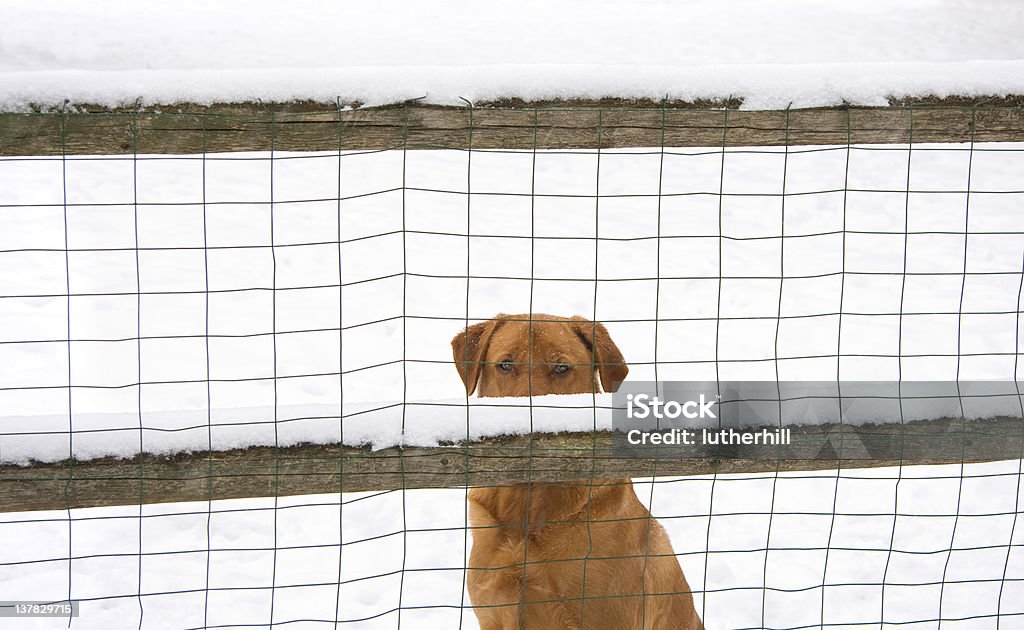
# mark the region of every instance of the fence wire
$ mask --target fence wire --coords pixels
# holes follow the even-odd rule
[[[663,104],[654,148],[614,147],[623,127],[596,111],[595,148],[545,149],[543,115],[558,108],[534,108],[532,134],[515,148],[476,147],[478,109],[466,104],[464,147],[424,142],[413,108],[402,108],[400,142],[374,149],[350,145],[353,130],[338,114],[332,150],[296,152],[275,145],[296,128],[287,115],[272,114],[261,126],[269,151],[208,152],[207,138],[234,128],[230,116],[182,114],[183,121],[201,121],[199,154],[163,155],[139,151],[140,112],[102,115],[103,123],[130,128],[131,152],[121,155],[77,155],[68,146],[69,113],[0,116],[0,128],[39,119],[59,130],[59,156],[0,157],[0,475],[11,505],[26,470],[62,469],[64,505],[76,504],[72,480],[98,462],[127,458],[139,501],[126,505],[0,514],[0,601],[79,603],[77,615],[23,621],[25,627],[252,628],[478,628],[465,585],[473,532],[465,508],[475,460],[470,449],[455,450],[461,476],[439,490],[413,483],[416,447],[521,432],[528,435],[516,457],[527,482],[550,475],[550,446],[533,437],[552,428],[551,414],[570,414],[589,435],[562,450],[590,452],[588,492],[602,477],[600,431],[609,400],[598,393],[562,405],[525,398],[519,423],[502,421],[510,407],[466,396],[450,350],[452,336],[499,313],[578,315],[605,325],[624,353],[632,378],[643,380],[1014,380],[1018,378],[1024,257],[1024,144],[975,141],[977,108],[969,108],[971,139],[954,145],[918,142],[911,106],[906,144],[857,144],[847,111],[846,142],[816,146],[791,143],[788,110],[780,146],[732,146],[731,110],[719,110],[721,146],[678,147]],[[973,464],[962,449],[959,464],[875,468],[793,471],[779,462],[767,473],[736,473],[716,460],[703,475],[667,477],[663,461],[623,473],[669,535],[707,628],[1024,627],[1024,553],[1020,530],[1021,458]],[[321,458],[341,489],[354,474],[349,459],[299,447],[337,444],[403,448],[388,490],[298,496],[292,458]],[[221,489],[256,470],[223,454],[244,447],[270,449],[270,481],[244,498],[213,500]],[[174,460],[202,481],[202,494],[153,494],[166,470],[142,453]],[[91,479],[100,494],[119,480],[101,471]],[[1024,443],[1023,405],[1013,435]],[[602,595],[581,592],[582,608]]]

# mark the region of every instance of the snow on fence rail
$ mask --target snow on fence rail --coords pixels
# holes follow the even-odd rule
[[[764,445],[743,458],[639,458],[616,453],[611,432],[539,434],[484,439],[461,445],[380,449],[308,444],[279,448],[264,446],[163,456],[147,454],[126,458],[107,457],[89,460],[0,467],[3,490],[2,510],[10,512],[260,497],[463,486],[490,486],[510,483],[738,473],[779,472],[995,461],[1018,458],[1024,451],[1024,433],[1020,418],[1001,417],[982,420],[947,419],[875,425],[857,430],[847,425],[800,425],[792,428],[794,442],[826,442],[834,446],[830,456],[819,455],[811,459],[780,459],[775,448]],[[914,459],[866,459],[860,454],[844,454],[843,443],[850,451],[866,434],[898,445],[919,445]]]

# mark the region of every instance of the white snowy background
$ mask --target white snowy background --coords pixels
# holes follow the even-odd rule
[[[481,3],[470,0],[436,0],[413,3],[391,0],[359,4],[312,0],[274,1],[184,0],[172,3],[142,3],[126,0],[73,3],[62,0],[6,0],[0,22],[0,110],[58,106],[65,101],[106,105],[249,100],[280,101],[295,99],[358,101],[371,105],[418,98],[437,103],[477,102],[511,96],[531,99],[616,97],[663,99],[742,98],[746,108],[778,108],[841,104],[885,105],[887,97],[967,95],[986,96],[1024,93],[1024,5],[1015,0],[860,0],[847,2],[731,0],[727,2],[578,0]]]
[[[85,599],[71,628],[269,628],[332,628],[337,614],[339,628],[477,628],[463,585],[467,539],[464,489],[344,494],[311,496],[152,505],[139,507],[85,509],[62,512],[2,514],[0,528],[4,541],[0,579],[5,599],[65,599],[70,586],[73,597]],[[837,479],[836,471],[660,479],[654,488],[636,479],[636,491],[667,530],[692,588],[707,591],[694,599],[709,629],[860,627],[936,628],[941,611],[942,627],[982,629],[999,628],[1020,628],[1024,619],[1024,530],[1016,521],[1021,498],[1019,464],[1015,461],[986,464],[847,470]],[[5,621],[10,628],[66,628],[68,619]]]
[[[1024,147],[1010,144],[760,148],[552,152],[443,151],[130,157],[0,160],[1,407],[0,457],[9,462],[61,459],[73,451],[77,457],[246,445],[339,440],[381,446],[465,437],[464,391],[451,362],[450,339],[466,324],[504,311],[579,314],[605,321],[636,378],[714,379],[716,326],[722,379],[834,379],[982,379],[1010,379],[1015,372],[1024,244]],[[347,628],[477,627],[462,588],[467,537],[464,489],[297,497],[3,515],[0,578],[6,599],[84,599],[75,628],[319,626],[338,617]],[[637,489],[667,528],[710,628],[854,626],[879,620],[927,629],[940,618],[973,628],[1021,625],[1024,567],[1019,528],[1019,461],[992,464],[857,471],[756,475],[664,479]],[[548,428],[592,428],[596,419],[589,395],[512,401],[517,410],[472,406],[471,436]],[[65,620],[19,621],[21,627],[65,627]],[[401,400],[409,401],[402,434]]]
[[[605,322],[630,365],[633,379],[697,380],[895,380],[1010,379],[1014,375],[1021,277],[1024,266],[1024,150],[1014,144],[944,145],[759,148],[605,151],[410,151],[310,154],[244,154],[5,160],[0,163],[0,314],[0,407],[8,421],[0,435],[0,461],[15,462],[122,454],[187,450],[307,442],[431,445],[443,440],[537,430],[605,428],[611,413],[594,414],[593,396],[474,402],[466,436],[465,393],[452,363],[450,340],[466,325],[504,312],[579,315]]]
[[[463,389],[451,362],[449,339],[465,325],[504,312],[577,314],[605,321],[635,379],[725,379],[1011,379],[1017,374],[1020,289],[1024,267],[1024,147],[1011,144],[959,145],[745,148],[587,152],[393,152],[110,157],[0,159],[0,463],[184,450],[309,441],[420,445],[466,436]],[[303,98],[384,103],[419,97],[444,104],[506,97],[742,98],[746,108],[883,103],[887,97],[1024,94],[1024,6],[1011,0],[820,3],[482,3],[183,2],[164,5],[11,0],[0,18],[0,108],[15,111],[71,103],[117,104]],[[464,488],[270,498],[0,515],[0,600],[83,599],[74,628],[476,628],[463,583],[468,540]],[[637,481],[637,491],[668,530],[708,628],[901,627],[1024,628],[1020,460],[981,464]],[[512,410],[473,403],[469,437],[533,429],[588,428],[608,422],[588,396],[518,401]],[[64,628],[68,620],[3,620],[6,628]]]

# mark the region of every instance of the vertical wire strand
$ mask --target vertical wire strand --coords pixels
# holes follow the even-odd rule
[[[207,189],[207,117],[200,114],[202,151],[201,158],[201,192],[203,240],[204,298],[204,337],[207,443],[207,500],[205,574],[203,606],[203,626],[209,626],[209,606],[212,536],[211,532],[213,504],[213,455],[212,432],[212,395],[210,339],[210,294]]]
[[[661,104],[658,182],[656,230],[656,266],[653,353],[653,369],[656,394],[660,393],[659,363],[658,358],[660,314],[661,279],[662,206],[664,175],[666,113],[667,99],[663,99]],[[647,519],[643,551],[644,555],[641,573],[641,628],[646,628],[647,603],[646,580],[650,551],[651,531],[654,520],[654,494],[657,483],[657,468],[658,460],[656,457],[652,463],[648,501],[649,513]]]
[[[408,400],[407,352],[408,348],[407,326],[408,274],[407,224],[407,164],[409,120],[409,104],[405,104],[403,109],[402,174],[401,190],[402,222],[401,226],[402,248],[402,375],[401,434],[404,442],[406,427]],[[397,616],[398,628],[401,626],[408,546],[407,500],[405,481],[405,461],[403,451],[404,445],[399,446],[399,470],[401,482],[402,538],[402,566],[400,576]]]
[[[911,171],[913,150],[914,106],[908,108],[909,115],[908,130],[906,187],[904,213],[903,269],[901,277],[898,323],[898,333],[897,378],[898,394],[897,398],[900,426],[900,454],[898,466],[898,474],[894,489],[893,510],[893,521],[885,567],[883,573],[881,588],[879,628],[884,628],[885,620],[885,595],[889,568],[892,556],[898,519],[899,491],[900,483],[903,478],[905,435],[905,421],[902,392],[903,380],[903,328],[904,306],[907,272],[909,232],[909,207],[911,184]]]
[[[278,552],[278,528],[280,485],[279,399],[278,384],[277,311],[277,263],[275,239],[275,225],[274,177],[276,133],[277,122],[276,113],[272,110],[270,116],[269,195],[270,247],[272,266],[271,314],[273,405],[274,447],[274,486],[273,509],[273,533],[274,547],[272,555],[271,596],[269,627],[273,629],[277,585],[276,583]]]
[[[836,374],[838,415],[841,429],[844,423],[844,415],[842,393],[842,328],[845,292],[847,229],[847,208],[852,137],[851,122],[851,110],[846,108],[846,142],[842,210],[842,235],[840,288],[836,345]],[[829,557],[835,525],[842,466],[844,431],[839,431],[839,445],[830,524],[823,565],[820,610],[820,626],[825,627],[825,607]]]
[[[70,256],[68,210],[67,149],[67,103],[65,102],[60,111],[62,200],[64,236],[64,248],[66,292],[67,376],[68,432],[68,442],[67,479],[63,491],[68,527],[68,574],[67,587],[69,604],[72,600],[73,594],[72,584],[73,568],[73,524],[70,493],[74,475],[74,423],[73,398],[71,315]],[[67,626],[71,627],[73,614],[69,613]]]
[[[344,128],[340,100],[336,111],[338,135],[337,155],[336,222],[338,286],[338,388],[339,396],[338,411],[339,415],[338,500],[338,566],[334,613],[334,629],[338,627],[340,615],[344,552],[344,463],[345,459],[344,404],[345,400],[344,377],[344,322],[342,236],[342,171]]]
[[[963,261],[957,321],[956,378],[957,401],[959,405],[961,428],[960,438],[961,456],[955,515],[948,550],[944,564],[939,596],[938,626],[941,630],[943,619],[942,611],[947,572],[952,555],[960,513],[964,474],[964,463],[967,435],[966,420],[960,383],[964,297],[966,285],[968,258],[971,185],[974,152],[975,108],[972,108],[971,127],[971,136],[968,159],[967,189],[965,203],[963,257]]]
[[[717,398],[721,401],[720,346],[721,320],[723,277],[723,208],[725,167],[727,151],[729,110],[727,104],[723,111],[722,143],[721,147],[720,180],[718,195],[718,283],[716,299],[715,336],[715,358],[714,362]],[[716,460],[712,474],[712,479],[709,497],[709,509],[705,540],[705,549],[704,568],[702,576],[702,589],[701,618],[706,619],[707,596],[709,591],[707,583],[710,558],[710,540],[711,530],[714,513],[714,493],[718,477],[719,465]],[[722,428],[721,412],[718,421],[718,430]]]
[[[464,323],[468,331],[469,325],[470,295],[472,270],[471,265],[472,235],[472,201],[471,197],[472,187],[472,173],[471,169],[473,144],[473,104],[468,102],[468,121],[466,191],[466,283]],[[462,578],[462,589],[460,593],[459,628],[463,628],[465,607],[466,585],[468,574],[469,544],[469,518],[467,509],[464,513],[463,520],[464,524]],[[468,506],[469,496],[469,480],[470,462],[468,449],[463,449],[463,457],[466,483],[464,491],[464,504]],[[469,441],[471,436],[471,418],[468,385],[465,389],[465,402],[466,440]]]
[[[774,361],[776,392],[778,400],[779,428],[783,430],[783,409],[779,365],[779,340],[782,317],[782,309],[785,275],[785,227],[786,181],[788,173],[790,118],[790,108],[786,108],[785,117],[784,149],[780,214],[779,261],[779,289],[774,346]],[[761,596],[761,625],[767,627],[765,618],[768,588],[767,575],[771,545],[771,535],[775,509],[775,500],[781,462],[781,445],[776,444],[777,455],[772,480],[772,488],[765,544]]]
[[[600,187],[603,120],[603,109],[598,108],[598,117],[596,141],[595,211],[594,256],[594,282],[593,313],[591,325],[591,356],[590,361],[592,368],[592,394],[593,424],[591,432],[591,468],[587,491],[587,506],[585,522],[587,531],[587,550],[583,562],[580,619],[581,625],[586,625],[587,577],[588,559],[593,552],[592,511],[592,500],[596,474],[597,446],[597,401],[598,365],[596,353],[597,339],[599,273],[600,213],[601,185]]]
[[[530,224],[530,267],[528,317],[528,323],[527,366],[529,401],[529,429],[526,460],[527,472],[524,512],[526,521],[530,518],[533,476],[534,442],[534,408],[532,402],[533,391],[532,387],[534,298],[535,286],[534,282],[535,272],[535,220],[537,140],[539,117],[538,105],[533,106],[533,125],[531,163]],[[530,536],[523,535],[523,563],[518,605],[518,622],[520,630],[526,626],[525,604]],[[529,528],[529,521],[524,525]]]
[[[138,629],[142,628],[144,613],[142,598],[143,529],[144,495],[145,471],[143,414],[142,401],[143,380],[142,373],[142,341],[141,320],[142,298],[139,244],[138,187],[138,104],[133,111],[130,128],[132,137],[132,176],[134,253],[136,290],[136,363],[138,382],[136,389],[137,398],[138,422],[139,495],[137,535],[138,541],[137,586],[137,599],[139,611]]]

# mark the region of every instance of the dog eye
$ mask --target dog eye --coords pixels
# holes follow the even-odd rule
[[[502,361],[497,365],[498,369],[504,372],[508,373],[513,371],[513,363],[511,359],[506,360]]]
[[[560,375],[569,372],[569,366],[565,364],[559,364],[555,366],[553,372]]]

